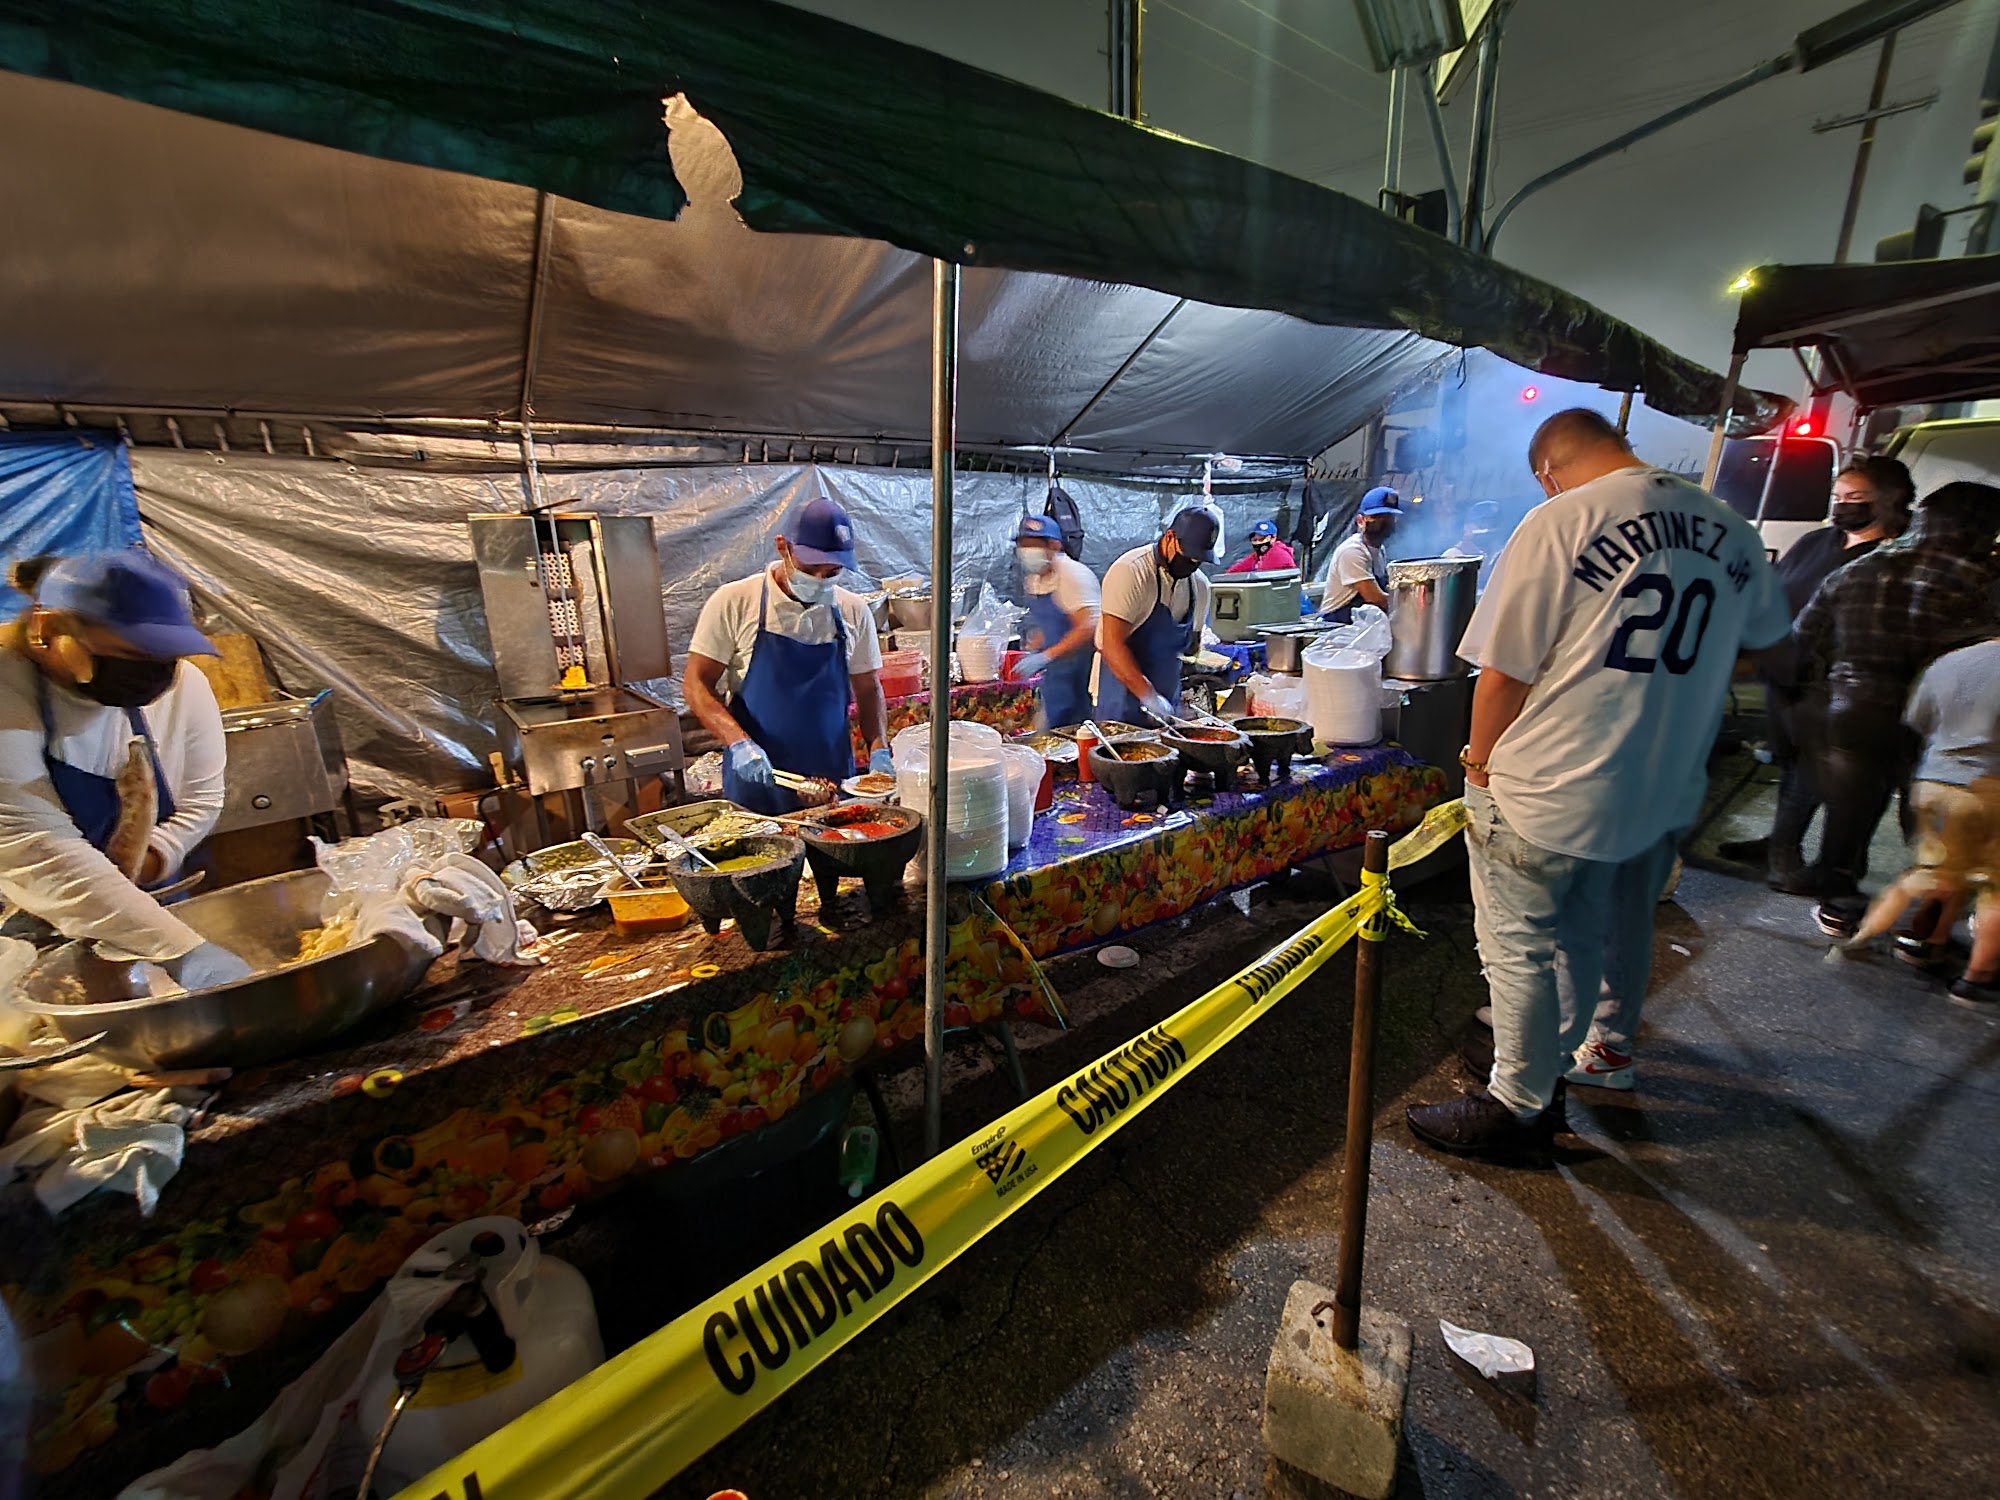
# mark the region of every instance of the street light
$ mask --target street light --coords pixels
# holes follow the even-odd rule
[[[1443,55],[1464,48],[1467,40],[1459,0],[1353,0],[1374,69],[1379,73],[1428,63]]]

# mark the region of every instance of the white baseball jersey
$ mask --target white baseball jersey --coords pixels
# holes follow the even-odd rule
[[[1520,836],[1545,849],[1591,860],[1624,861],[1695,820],[1706,787],[1706,767],[1739,651],[1769,647],[1787,636],[1790,620],[1781,588],[1754,528],[1704,491],[1672,474],[1636,466],[1596,479],[1532,509],[1509,540],[1458,649],[1462,658],[1532,685],[1522,710],[1489,755],[1489,786],[1503,816]]]

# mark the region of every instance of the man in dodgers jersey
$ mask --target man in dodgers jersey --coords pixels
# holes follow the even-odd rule
[[[1528,513],[1504,550],[1458,650],[1481,669],[1466,750],[1468,841],[1477,935],[1491,990],[1496,1057],[1487,1089],[1408,1111],[1414,1135],[1457,1154],[1499,1155],[1546,1144],[1560,1124],[1560,1081],[1632,1087],[1631,1047],[1650,971],[1655,901],[1705,792],[1707,760],[1740,651],[1768,649],[1789,635],[1783,591],[1752,526],[1694,485],[1639,462],[1615,427],[1581,408],[1555,414],[1535,432],[1528,459],[1549,500]]]

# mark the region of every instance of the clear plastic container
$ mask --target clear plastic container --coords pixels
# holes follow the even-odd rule
[[[1008,845],[1010,849],[1020,849],[1028,843],[1032,832],[1036,797],[1046,770],[1046,762],[1040,752],[1027,745],[1006,744],[1002,748],[1008,783]]]

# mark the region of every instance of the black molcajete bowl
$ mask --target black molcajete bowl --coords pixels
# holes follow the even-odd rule
[[[1257,768],[1261,782],[1267,785],[1278,776],[1289,776],[1291,762],[1295,754],[1310,754],[1312,739],[1311,727],[1302,721],[1279,717],[1247,717],[1230,720],[1232,724],[1246,735],[1249,741],[1248,758]]]
[[[751,949],[763,952],[770,944],[774,917],[780,932],[789,935],[795,923],[797,893],[807,849],[800,839],[779,835],[761,835],[734,840],[704,851],[718,864],[745,855],[763,856],[757,865],[726,871],[712,871],[687,855],[676,856],[667,863],[668,875],[710,935],[719,932],[723,920],[732,918]]]
[[[1226,790],[1233,779],[1235,768],[1250,757],[1250,740],[1240,730],[1227,737],[1221,737],[1219,726],[1213,731],[1218,737],[1197,737],[1184,730],[1163,732],[1160,742],[1176,751],[1189,771],[1211,775],[1220,787]]]
[[[880,913],[900,904],[904,896],[903,873],[923,842],[924,819],[917,811],[895,806],[850,804],[809,815],[798,827],[819,893],[823,921],[830,919],[839,880],[846,875],[863,881],[871,912]],[[837,831],[843,821],[897,824],[897,833],[865,839],[841,838]],[[814,825],[825,825],[826,834],[815,833]]]
[[[1162,750],[1163,754],[1150,759],[1116,759],[1100,745],[1089,752],[1092,775],[1120,807],[1130,810],[1150,810],[1163,804],[1175,804],[1180,801],[1183,763],[1178,752],[1164,746],[1154,745],[1143,748]],[[1129,756],[1142,748],[1137,746],[1123,746],[1120,752]]]

